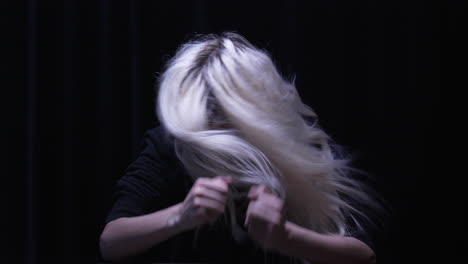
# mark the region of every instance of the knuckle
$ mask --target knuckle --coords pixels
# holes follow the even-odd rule
[[[220,187],[220,191],[222,194],[226,194],[228,191],[228,187],[226,183],[223,182],[218,185]]]
[[[198,186],[194,186],[193,190],[193,194],[198,196],[203,194],[203,188],[201,186],[197,185]]]
[[[213,187],[217,187],[218,192],[222,193],[226,193],[228,191],[228,187],[226,183],[223,181],[219,179],[214,179],[211,184],[212,184]]]
[[[197,185],[199,185],[207,182],[208,178],[204,177],[199,177],[201,178],[197,178],[196,182],[195,180],[195,185],[199,186]]]

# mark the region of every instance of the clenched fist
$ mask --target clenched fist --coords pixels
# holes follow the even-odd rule
[[[214,222],[218,217],[224,213],[229,187],[232,182],[231,176],[220,176],[213,178],[198,178],[187,195],[185,199],[180,206],[176,214],[168,219],[168,225],[178,225],[185,230],[191,229],[204,224]]]
[[[284,202],[279,198],[270,190],[264,185],[251,187],[248,197],[250,201],[246,214],[245,226],[246,226],[250,236],[263,247],[271,249],[277,249],[280,247],[281,243],[285,241],[287,234],[286,235],[284,209],[283,211]]]

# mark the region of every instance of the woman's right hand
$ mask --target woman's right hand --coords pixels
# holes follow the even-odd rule
[[[224,213],[229,187],[232,182],[232,178],[229,176],[219,176],[212,178],[198,178],[187,195],[184,201],[180,204],[178,209],[174,215],[168,219],[168,224],[172,226],[176,225],[185,230],[191,229],[204,224],[214,222],[218,217]]]

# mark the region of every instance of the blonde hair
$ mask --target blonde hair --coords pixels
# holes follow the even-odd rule
[[[233,177],[235,189],[239,192],[249,186],[264,184],[284,200],[288,220],[321,233],[347,235],[346,217],[357,214],[365,216],[351,201],[356,201],[373,204],[372,200],[360,182],[348,176],[348,162],[337,155],[331,146],[329,136],[314,122],[307,122],[318,118],[313,110],[302,102],[293,83],[287,81],[281,76],[267,53],[256,48],[240,35],[233,33],[225,33],[219,36],[209,35],[182,45],[160,78],[157,105],[157,111],[160,122],[175,139],[176,154],[192,177],[211,177],[228,174]]]

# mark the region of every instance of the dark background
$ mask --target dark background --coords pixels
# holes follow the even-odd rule
[[[8,132],[2,139],[2,218],[2,263],[95,263],[98,259],[98,238],[111,202],[114,184],[137,154],[143,133],[157,123],[154,111],[154,83],[165,62],[179,45],[197,34],[236,31],[258,46],[269,51],[286,77],[296,76],[297,87],[304,100],[318,112],[322,125],[338,143],[346,147],[355,157],[355,166],[372,174],[376,180],[373,185],[392,207],[383,231],[376,233],[379,263],[409,263],[433,260],[449,263],[466,250],[466,240],[460,232],[464,222],[460,215],[450,214],[459,205],[443,203],[439,198],[447,193],[438,183],[448,176],[439,174],[439,148],[442,142],[438,129],[442,124],[439,112],[440,89],[448,84],[443,81],[452,74],[446,66],[457,61],[452,43],[457,41],[462,33],[460,23],[466,7],[460,2],[408,1],[190,1],[49,1],[2,1],[2,75],[2,132]]]

